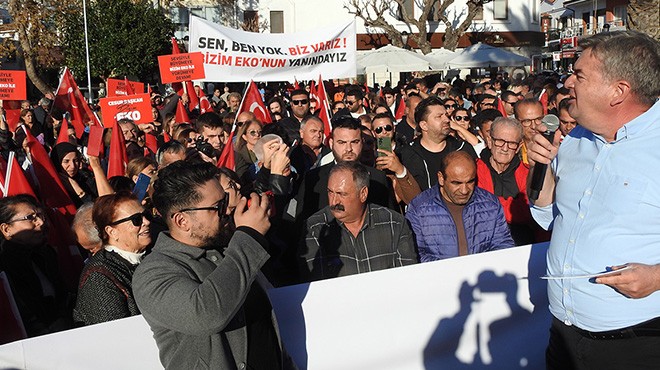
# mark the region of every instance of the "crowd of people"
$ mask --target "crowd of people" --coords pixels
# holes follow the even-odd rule
[[[568,330],[573,341],[604,330],[616,330],[652,319],[656,331],[659,311],[657,243],[653,227],[646,228],[647,237],[629,236],[640,249],[631,254],[620,246],[631,242],[610,234],[628,234],[619,227],[642,228],[657,219],[657,199],[649,189],[658,182],[650,178],[638,181],[642,165],[656,159],[652,147],[640,152],[658,130],[658,44],[637,33],[614,34],[587,44],[572,76],[539,74],[516,80],[501,72],[488,79],[472,82],[457,78],[432,84],[433,78],[417,78],[380,88],[325,82],[330,100],[322,103],[305,88],[260,89],[273,123],[260,122],[251,111],[241,109],[242,93],[217,88],[208,96],[214,111],[200,113],[200,106],[192,106],[187,95],[152,93],[153,122],[137,124],[124,118],[115,124],[123,133],[128,161],[125,175],[107,178],[108,159],[87,154],[88,133],[78,137],[72,128],[65,143],[58,139],[63,113],[53,108],[51,99],[43,98],[35,108],[25,102],[15,132],[0,118],[0,143],[3,155],[13,151],[27,174],[32,162],[27,131],[49,150],[51,161],[77,210],[69,230],[55,230],[56,234],[73,232],[85,261],[75,290],[62,280],[55,251],[49,244],[49,222],[45,207],[31,195],[0,198],[0,270],[7,274],[26,332],[31,336],[142,314],[152,329],[165,368],[187,368],[199,363],[212,368],[295,368],[282,346],[266,290],[272,286],[282,286],[403,266],[550,240],[550,229],[555,226],[548,260],[550,274],[577,274],[577,259],[586,272],[599,271],[613,263],[646,262],[645,286],[654,285],[638,295],[610,280],[598,281],[612,286],[607,303],[588,303],[591,287],[555,280],[551,283],[551,311],[556,318],[551,341],[553,368],[568,368],[579,356],[559,344]],[[610,45],[624,38],[640,43],[646,52],[653,86],[647,88],[619,69],[624,64],[609,65]],[[528,200],[527,183],[536,162],[551,163],[540,199]],[[618,184],[619,172],[629,163],[602,148],[625,146],[639,155]],[[552,143],[542,137],[544,115],[555,114],[561,123]],[[617,303],[622,297],[650,297],[640,310],[636,298],[623,305],[632,315],[622,318]],[[318,108],[326,102],[332,111],[331,132],[326,132]],[[233,150],[234,166],[217,166],[227,146]],[[589,173],[614,167],[616,171],[605,180]],[[175,109],[182,102],[190,121],[181,121]],[[610,307],[593,310],[607,317],[606,323],[582,305]],[[600,265],[591,262],[603,249],[607,254]],[[618,80],[618,87],[600,86]],[[106,147],[113,133],[106,129]],[[157,142],[156,152],[145,143]],[[395,118],[400,108],[406,113],[399,119]],[[149,186],[139,192],[143,178]]]

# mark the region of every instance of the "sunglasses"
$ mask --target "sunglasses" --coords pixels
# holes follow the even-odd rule
[[[303,99],[301,100],[291,100],[292,105],[305,105],[309,103],[309,100],[307,99]]]
[[[149,221],[153,221],[153,216],[151,212],[147,210],[142,211],[144,212],[137,213],[125,218],[114,221],[108,224],[110,226],[114,226],[128,221],[132,221],[133,226],[138,227],[142,226],[143,222],[143,219],[147,219]]]
[[[176,213],[180,212],[199,211],[203,210],[210,211],[216,211],[221,218],[225,216],[228,204],[228,195],[219,200],[216,206],[204,207],[200,207],[186,208],[182,209],[176,212],[171,215],[172,219]]]
[[[237,121],[236,123],[237,127],[241,127],[248,121]]]
[[[352,105],[358,102],[356,99],[356,101],[352,101],[346,100],[343,102],[348,105]]]
[[[454,109],[458,108],[458,105],[457,104],[449,105],[451,104],[448,104],[444,105],[444,108],[447,109]]]
[[[383,130],[387,132],[391,132],[393,128],[392,125],[388,125],[384,126],[381,126],[374,129],[374,131],[376,134],[380,134],[384,131]]]
[[[262,135],[262,131],[260,130],[251,130],[247,132],[250,136],[255,137],[260,137]]]
[[[468,116],[456,116],[455,115],[454,120],[458,122],[463,121],[463,120],[467,122],[468,121],[470,120]]]
[[[7,224],[10,224],[16,222],[25,221],[29,221],[34,222],[38,218],[42,220],[43,221],[45,220],[45,216],[43,213],[39,212],[35,212],[19,218],[8,221]]]

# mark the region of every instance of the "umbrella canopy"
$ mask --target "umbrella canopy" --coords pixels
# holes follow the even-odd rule
[[[498,48],[480,43],[478,43],[465,49],[456,57],[448,61],[448,66],[452,68],[481,68],[498,67],[511,66],[530,65],[531,61],[529,58]]]
[[[441,70],[447,68],[448,61],[454,58],[459,55],[459,53],[442,48],[435,50],[430,53],[425,55],[426,58],[431,61],[433,69],[437,70]]]
[[[433,69],[430,61],[422,55],[414,52],[391,45],[387,45],[376,50],[369,51],[357,59],[357,70],[358,74],[362,74],[376,72],[403,72],[424,71]]]

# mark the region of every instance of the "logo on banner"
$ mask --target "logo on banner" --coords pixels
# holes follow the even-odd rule
[[[149,93],[124,96],[104,98],[100,99],[101,112],[103,117],[104,125],[107,129],[114,126],[115,122],[122,119],[128,119],[132,120],[136,123],[146,123],[151,122],[152,118],[151,113],[151,103]]]

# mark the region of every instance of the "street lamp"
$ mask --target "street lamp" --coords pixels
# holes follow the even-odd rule
[[[408,32],[404,30],[401,34],[401,39],[404,46],[404,49],[408,50],[408,44],[409,34]]]

